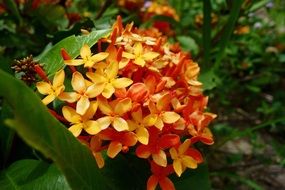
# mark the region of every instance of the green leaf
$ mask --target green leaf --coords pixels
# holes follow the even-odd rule
[[[205,69],[209,70],[211,65],[210,64],[210,58],[211,40],[211,13],[212,9],[211,2],[210,0],[204,0],[203,9],[203,44],[204,56],[203,63],[202,67],[205,72]]]
[[[9,157],[14,137],[14,131],[5,126],[4,122],[2,121],[7,118],[12,117],[12,114],[10,109],[8,106],[6,101],[3,101],[3,104],[1,104],[1,99],[0,102],[0,168],[4,168]]]
[[[182,175],[180,178],[176,176],[172,178],[173,181],[177,190],[187,190],[192,189],[197,190],[195,189],[207,190],[211,190],[211,186],[210,184],[208,168],[206,164],[201,164],[203,165],[199,165],[197,169],[191,170],[193,169],[187,169]]]
[[[193,55],[197,55],[199,47],[198,46],[194,39],[190,38],[192,37],[186,36],[178,36],[177,39],[179,42],[181,46],[184,51],[188,51]]]
[[[19,11],[16,4],[14,0],[5,0],[4,3],[5,1],[4,5],[5,3],[7,7],[11,12],[13,16],[14,15],[20,24],[21,22],[22,24],[22,19],[20,15]]]
[[[51,158],[60,169],[66,177],[69,184],[73,189],[108,189],[107,179],[103,177],[89,149],[78,141],[67,129],[50,114],[37,95],[22,82],[0,70],[0,94],[10,105],[15,116],[15,119],[6,121],[7,124],[16,131],[21,138],[23,138],[26,143],[43,153],[47,158]]]
[[[21,160],[12,164],[9,168],[4,171],[0,172],[0,185],[1,189],[14,190],[12,189],[19,190],[42,190],[46,189],[59,190],[69,190],[70,188],[67,183],[65,178],[60,172],[54,164],[49,164],[42,161],[34,160]]]
[[[87,35],[79,36],[71,36],[64,39],[55,45],[48,51],[43,55],[42,54],[40,58],[38,61],[45,66],[44,67],[44,68],[48,75],[53,75],[57,71],[65,66],[62,58],[60,52],[63,47],[67,52],[68,52],[72,59],[76,57],[80,54],[80,50],[83,45],[87,44],[91,47],[101,38],[109,34],[111,30],[107,29],[109,30],[100,30],[94,31]]]
[[[112,159],[107,157],[105,160],[105,165],[102,171],[105,177],[109,179],[109,182],[115,185],[112,189],[121,190],[132,189],[141,190],[145,190],[148,177],[151,175],[150,172],[150,167],[147,161],[148,160],[138,158],[134,155],[130,155],[129,153],[127,154],[120,154],[115,157],[117,158]]]
[[[220,43],[217,45],[219,46],[218,53],[216,56],[216,60],[214,65],[214,69],[218,69],[224,56],[225,50],[226,47],[230,39],[230,37],[233,32],[236,21],[237,21],[243,0],[235,0],[234,2],[233,0],[233,5],[231,8],[229,17],[227,22],[223,29],[224,30],[220,39]]]
[[[220,84],[221,82],[220,78],[216,75],[213,69],[212,69],[204,73],[202,73],[199,77],[199,81],[203,83],[203,90],[210,90],[214,88]]]

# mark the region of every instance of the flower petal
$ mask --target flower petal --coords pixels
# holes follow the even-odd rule
[[[180,160],[178,159],[177,159],[173,161],[173,166],[174,170],[179,177],[180,177],[183,171],[182,168],[182,164]]]
[[[136,131],[136,136],[137,134],[138,141],[145,145],[147,145],[149,141],[149,134],[148,130],[144,127],[139,127]]]
[[[128,125],[129,129],[127,130],[132,131],[133,131],[137,129],[139,126],[137,123],[132,120],[127,120]]]
[[[74,59],[72,60],[64,60],[64,63],[67,65],[74,66],[78,66],[84,64],[84,61],[81,59]]]
[[[108,99],[109,98],[112,96],[115,91],[115,89],[111,83],[107,83],[104,88],[103,92],[102,93],[103,96]]]
[[[178,155],[176,149],[174,148],[170,148],[169,152],[171,156],[171,158],[174,159],[172,160],[177,159]]]
[[[68,106],[64,106],[62,109],[62,111],[64,118],[68,121],[72,123],[80,123],[81,119],[81,116],[77,113],[76,112],[74,109]]]
[[[135,57],[135,55],[127,52],[123,52],[122,55],[122,57],[129,59],[134,59]]]
[[[85,92],[86,88],[85,81],[81,73],[77,72],[74,72],[72,76],[72,80],[71,83],[74,90],[80,93]]]
[[[108,116],[107,116],[97,119],[97,121],[102,131],[103,130],[105,129],[108,128],[112,121],[112,117]]]
[[[136,150],[136,155],[140,158],[145,158],[145,159],[149,157],[151,154],[149,146],[143,145],[139,145]]]
[[[179,154],[184,154],[186,152],[189,147],[191,143],[191,140],[190,139],[186,139],[179,147],[178,150]]]
[[[86,121],[92,118],[96,112],[98,107],[98,105],[97,101],[94,101],[90,102],[90,105],[86,112],[82,117],[83,121]]]
[[[93,83],[97,85],[103,83],[107,82],[107,80],[103,75],[96,73],[91,72],[87,72],[86,75]]]
[[[139,111],[133,112],[131,113],[132,117],[134,120],[135,121],[141,123],[143,123],[142,116],[142,111],[140,107],[138,110]]]
[[[141,57],[137,57],[134,61],[135,64],[140,66],[143,67],[145,66],[145,60]]]
[[[101,61],[105,59],[109,56],[109,53],[107,52],[101,52],[99,53],[98,53],[94,55],[91,57],[92,61],[96,63]]]
[[[120,78],[116,79],[112,81],[112,85],[116,88],[124,88],[130,86],[133,82],[131,79],[127,78]]]
[[[146,126],[152,126],[157,122],[158,116],[157,114],[150,114],[146,116],[143,120],[143,124]]]
[[[69,128],[67,129],[72,132],[75,137],[78,137],[80,134],[82,130],[83,126],[81,123],[73,125]]]
[[[109,146],[107,151],[107,155],[111,158],[114,158],[122,149],[122,144],[120,142],[116,141],[112,141]]]
[[[187,167],[192,169],[196,169],[197,167],[197,161],[195,161],[192,157],[188,156],[183,156],[182,159],[182,164]]]
[[[89,98],[93,98],[101,94],[104,89],[105,85],[104,84],[102,85],[98,85],[92,84],[92,85],[88,87],[85,93]]]
[[[117,62],[113,62],[109,64],[105,70],[106,76],[107,74],[108,79],[112,79],[116,78],[116,77],[118,73],[119,68],[119,64]]]
[[[56,88],[62,86],[64,82],[65,74],[64,70],[62,68],[60,71],[56,72],[56,73],[53,79],[53,87]]]
[[[159,184],[162,190],[175,190],[175,187],[173,183],[169,178],[165,177],[166,178],[163,178],[159,180]]]
[[[134,53],[136,57],[140,56],[142,54],[143,50],[142,44],[138,42],[136,44],[135,42],[133,49],[134,47]]]
[[[86,122],[84,122],[84,129],[88,134],[93,135],[94,135],[100,132],[101,130],[99,123],[96,121],[90,120]]]
[[[163,112],[161,115],[162,119],[164,123],[170,124],[174,123],[179,120],[180,116],[180,115],[174,112]]]
[[[90,105],[90,101],[89,101],[88,97],[84,96],[81,96],[81,97],[77,103],[76,108],[76,112],[80,114],[80,115],[84,115],[86,112]]]
[[[113,126],[118,132],[128,130],[128,124],[123,118],[119,117],[115,117],[113,122],[112,124]]]
[[[155,175],[151,175],[153,176],[150,176],[147,182],[147,190],[155,190],[158,183],[158,179]]]
[[[154,59],[159,56],[159,53],[153,52],[148,52],[144,54],[142,55],[144,56],[142,56],[144,60],[149,61],[153,60]]]
[[[158,150],[160,151],[156,154],[152,154],[153,161],[158,165],[161,166],[166,167],[167,165],[167,160],[165,152],[162,150]]]
[[[80,56],[84,59],[92,57],[91,56],[91,51],[90,47],[86,44],[84,44],[82,48],[80,50]]]
[[[155,124],[153,125],[160,130],[162,130],[164,126],[164,124],[161,118],[159,117],[158,117]]]
[[[130,98],[126,98],[120,101],[115,105],[114,112],[115,113],[119,115],[124,115],[124,114],[132,109],[132,103]]]
[[[106,115],[111,115],[113,113],[112,109],[107,100],[107,99],[101,96],[99,96],[98,98],[97,96],[98,105],[101,112]]]
[[[104,163],[104,159],[101,153],[99,152],[92,152],[97,164],[100,169],[104,167],[105,161]]]
[[[74,92],[65,92],[61,93],[58,97],[60,100],[70,102],[68,103],[72,103],[76,101],[80,98],[80,95],[78,93]]]
[[[50,103],[56,98],[54,94],[51,94],[42,99],[43,104],[48,105]]]
[[[46,82],[37,82],[36,84],[37,90],[38,88],[39,93],[45,95],[53,93],[52,87],[51,84],[50,84]]]

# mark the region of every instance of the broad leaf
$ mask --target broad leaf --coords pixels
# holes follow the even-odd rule
[[[0,94],[10,105],[15,116],[15,120],[8,120],[6,123],[12,128],[31,146],[43,153],[47,158],[51,158],[60,169],[66,177],[68,182],[73,189],[108,189],[107,185],[110,185],[102,175],[92,155],[87,147],[79,142],[68,130],[51,115],[49,113],[46,107],[31,89],[30,89],[22,82],[0,70]]]
[[[48,189],[57,190],[69,190],[70,188],[67,183],[65,178],[57,168],[54,164],[49,164],[42,161],[34,160],[21,160],[12,164],[9,168],[4,171],[0,172],[0,185],[1,189],[18,190],[44,190]]]
[[[197,169],[191,170],[193,169],[187,169],[182,175],[179,179],[179,177],[173,177],[172,179],[175,185],[176,189],[177,190],[187,190],[191,189],[196,190],[196,189],[207,190],[211,190],[211,187],[209,178],[209,174],[208,169],[206,164],[201,164],[203,165],[199,165]]]
[[[100,30],[94,31],[87,35],[80,36],[76,36],[74,35],[66,38],[61,41],[53,46],[51,49],[44,54],[40,56],[38,61],[45,66],[44,67],[44,68],[48,75],[53,75],[55,72],[64,67],[64,62],[61,56],[60,52],[63,47],[67,52],[68,52],[72,59],[73,58],[77,57],[80,53],[80,49],[84,44],[88,44],[90,47],[94,45],[99,39],[109,34],[111,30],[107,29],[109,30]]]

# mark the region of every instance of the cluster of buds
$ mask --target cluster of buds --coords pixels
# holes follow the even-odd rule
[[[100,169],[105,165],[101,151],[105,151],[110,158],[114,158],[121,152],[134,151],[137,157],[148,160],[151,166],[152,173],[147,182],[147,190],[155,189],[158,183],[163,190],[176,189],[168,176],[175,172],[179,177],[188,168],[195,169],[199,163],[203,162],[203,158],[200,152],[194,147],[194,143],[201,142],[208,145],[214,144],[213,137],[208,125],[217,115],[205,111],[208,99],[202,93],[202,85],[197,79],[199,72],[199,65],[193,61],[188,53],[183,52],[175,45],[168,44],[165,37],[158,34],[146,35],[150,33],[146,30],[139,30],[129,23],[124,29],[120,16],[113,26],[111,34],[107,37],[102,38],[98,41],[96,51],[92,52],[90,47],[86,44],[81,48],[79,57],[72,60],[65,50],[61,52],[64,62],[72,71],[71,85],[73,89],[67,92],[64,84],[66,73],[62,68],[54,76],[52,82],[44,77],[44,81],[36,83],[38,91],[45,96],[42,101],[46,105],[57,99],[61,100],[64,104],[61,109],[62,114],[51,111],[58,119],[68,126],[69,131],[76,137],[89,147]]]
[[[36,70],[39,66],[39,63],[35,61],[34,60],[32,55],[29,56],[20,60],[15,60],[15,61],[12,67],[11,67],[14,71],[20,75],[21,80],[23,80],[26,84],[30,85],[36,82]]]

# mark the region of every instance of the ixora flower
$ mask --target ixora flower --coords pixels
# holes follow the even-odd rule
[[[188,169],[195,169],[203,160],[202,154],[195,148],[195,144],[199,142],[209,145],[214,143],[213,136],[208,126],[217,115],[205,111],[209,99],[202,94],[202,83],[197,80],[200,69],[198,64],[193,61],[188,53],[182,52],[180,46],[169,44],[166,37],[154,30],[142,30],[134,27],[133,24],[129,24],[124,28],[121,17],[118,17],[112,28],[111,34],[107,37],[99,39],[97,51],[92,52],[90,47],[85,44],[81,49],[79,58],[72,59],[63,48],[61,52],[64,62],[72,71],[71,80],[65,80],[66,85],[73,87],[65,91],[64,83],[65,75],[64,70],[60,70],[55,74],[52,83],[41,73],[43,80],[36,85],[39,92],[44,95],[43,103],[48,104],[57,99],[62,100],[62,115],[53,110],[51,103],[49,107],[50,111],[82,142],[87,145],[94,156],[99,168],[103,168],[105,164],[102,152],[106,151],[108,157],[113,158],[122,153],[131,152],[141,159],[146,159],[150,165],[151,175],[146,183],[147,190],[155,190],[158,184],[162,190],[175,190],[174,183],[170,180],[169,175],[175,174],[179,177]]]

